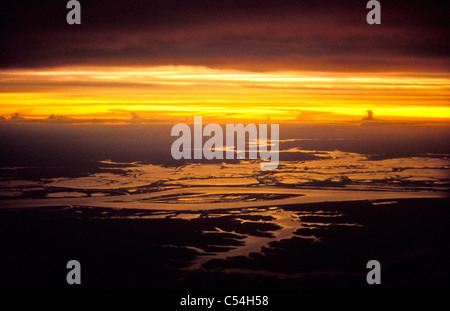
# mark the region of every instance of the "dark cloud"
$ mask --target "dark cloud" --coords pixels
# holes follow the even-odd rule
[[[68,65],[197,65],[258,70],[290,69],[301,70],[378,71],[449,71],[448,19],[449,11],[444,1],[380,1],[382,9],[381,25],[367,25],[366,20],[366,1],[298,1],[267,0],[235,1],[178,0],[156,1],[92,1],[80,0],[82,11],[82,25],[67,25],[66,20],[66,0],[23,0],[0,5],[0,18],[2,45],[0,52],[0,66],[4,68],[61,66]]]
[[[367,110],[367,116],[362,119],[362,120],[367,121],[371,121],[375,120],[374,115],[372,110]]]

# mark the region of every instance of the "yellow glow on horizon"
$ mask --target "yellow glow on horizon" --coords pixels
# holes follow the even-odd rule
[[[449,93],[450,89],[450,74],[418,74],[394,73],[378,74],[356,73],[294,72],[247,72],[184,66],[166,67],[73,67],[44,70],[0,70],[0,115],[10,116],[15,113],[36,118],[44,118],[51,114],[80,118],[109,118],[128,119],[132,112],[148,117],[168,119],[181,116],[201,115],[219,118],[246,118],[265,119],[269,117],[281,120],[322,120],[361,119],[369,109],[374,111],[376,118],[417,118],[450,119]]]

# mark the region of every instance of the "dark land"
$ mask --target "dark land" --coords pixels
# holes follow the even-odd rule
[[[309,290],[424,290],[449,289],[450,265],[450,218],[449,199],[407,199],[384,202],[357,201],[333,203],[332,202],[283,206],[277,208],[297,213],[299,227],[290,238],[270,242],[259,250],[243,256],[207,260],[199,269],[187,269],[195,259],[208,253],[221,253],[243,244],[244,237],[269,238],[280,229],[274,218],[240,210],[185,211],[181,212],[167,211],[73,207],[22,209],[0,209],[1,290],[159,290],[166,291],[219,290],[286,291]],[[66,263],[73,259],[79,260],[82,268],[82,285],[68,285],[66,281]],[[377,259],[382,266],[381,285],[368,285],[366,281],[366,262]],[[265,208],[258,208],[256,213],[260,210],[264,215]]]

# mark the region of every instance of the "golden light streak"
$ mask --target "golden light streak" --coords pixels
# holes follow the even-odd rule
[[[258,73],[184,66],[176,67],[75,67],[44,70],[5,70],[0,72],[0,115],[10,116],[17,112],[25,116],[41,118],[54,114],[78,118],[89,117],[126,119],[133,112],[156,118],[171,118],[198,114],[206,116],[264,119],[268,117],[284,120],[356,119],[362,117],[368,109],[373,110],[376,117],[389,119],[398,118],[417,118],[450,119],[449,93],[450,89],[450,76],[446,74],[429,74],[393,73],[377,74],[306,72],[266,72]],[[304,114],[305,111],[325,112],[326,114]]]

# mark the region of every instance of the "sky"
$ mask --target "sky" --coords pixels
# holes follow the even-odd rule
[[[68,25],[66,21],[66,1],[37,1],[25,0],[2,4],[0,11],[0,34],[3,42],[0,51],[0,114],[5,119],[41,119],[52,115],[57,118],[96,118],[124,120],[157,120],[199,115],[221,118],[267,119],[296,121],[350,119],[362,119],[370,109],[376,119],[421,119],[450,120],[449,93],[450,89],[449,10],[443,1],[381,1],[381,25],[367,25],[366,1],[274,1],[264,0],[216,1],[178,0],[156,1],[81,1],[81,25]]]

